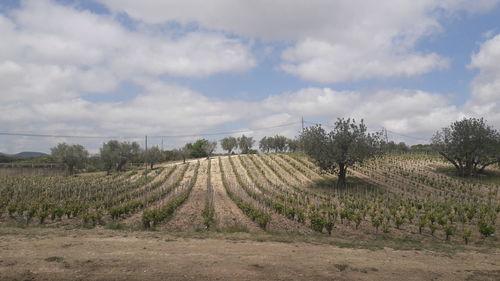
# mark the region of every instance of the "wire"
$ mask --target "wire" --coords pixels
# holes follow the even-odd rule
[[[43,134],[26,133],[10,132],[0,132],[0,135],[7,136],[19,136],[32,137],[55,138],[69,138],[92,139],[128,139],[141,138],[144,136],[102,136],[92,135],[94,136],[86,135],[65,135]],[[257,131],[265,130],[282,127],[286,127],[298,124],[301,122],[294,122],[273,126],[267,127],[263,127],[251,129],[230,131],[209,133],[205,133],[184,135],[168,135],[148,136],[148,138],[183,138],[187,137],[208,136],[225,135],[237,133],[241,133]]]
[[[411,138],[417,140],[424,141],[428,141],[428,139],[427,138],[411,136],[412,135],[407,135],[399,133],[392,131],[386,129],[386,131],[394,135],[400,136],[402,137]],[[318,125],[327,127],[332,128],[334,128],[334,126],[329,125],[325,124],[317,123],[306,121],[303,122],[306,123],[314,125]]]

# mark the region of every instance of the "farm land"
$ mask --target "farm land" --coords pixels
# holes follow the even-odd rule
[[[482,178],[464,179],[454,176],[451,166],[436,156],[419,154],[387,155],[370,160],[349,170],[346,189],[335,189],[336,176],[322,174],[306,156],[294,153],[223,156],[191,160],[184,163],[165,163],[152,170],[139,169],[108,175],[104,173],[82,174],[75,176],[0,176],[0,280],[195,280],[199,279],[284,280],[500,280],[500,258],[498,234],[500,223],[500,168],[490,168]]]

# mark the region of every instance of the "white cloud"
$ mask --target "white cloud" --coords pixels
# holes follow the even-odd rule
[[[120,81],[129,80],[139,76],[150,76],[167,75],[187,77],[200,77],[222,72],[240,72],[253,67],[255,63],[248,46],[237,40],[229,38],[219,33],[207,32],[189,32],[185,35],[175,38],[167,34],[152,34],[129,31],[111,17],[60,5],[48,0],[27,0],[22,2],[21,8],[11,11],[8,17],[0,15],[0,36],[3,42],[9,42],[0,46],[0,72],[5,75],[0,76],[0,83],[3,91],[15,99],[41,97],[59,98],[77,95],[81,92],[108,92],[114,90]]]
[[[263,107],[273,112],[286,112],[296,116],[302,116],[312,118],[330,116],[333,114],[337,116],[342,116],[348,113],[353,106],[360,103],[361,97],[360,92],[338,92],[328,88],[305,88],[293,93],[287,93],[275,96],[272,96],[263,101]]]
[[[471,96],[466,105],[469,110],[477,115],[484,117],[498,127],[500,127],[500,66],[498,62],[500,61],[500,33],[492,38],[486,41],[480,46],[480,50],[472,56],[469,67],[479,69],[479,73],[474,79],[471,84]]]
[[[361,80],[374,78],[399,77],[397,76],[410,77],[426,73],[436,69],[446,68],[448,64],[448,60],[434,53],[424,55],[416,53],[395,54],[394,50],[382,48],[377,48],[373,45],[357,44],[351,46],[328,42],[308,39],[298,43],[295,47],[287,49],[282,56],[284,62],[280,67],[285,71],[296,75],[304,79],[314,81],[326,83]]]
[[[125,12],[134,18],[152,24],[175,22],[185,26],[195,23],[204,28],[233,33],[240,36],[252,38],[260,38],[268,42],[277,41],[285,41],[290,43],[282,55],[281,69],[306,80],[325,83],[332,83],[365,79],[416,76],[448,66],[448,59],[436,53],[421,53],[415,50],[416,43],[424,37],[442,31],[440,21],[443,17],[459,15],[463,11],[474,13],[484,12],[496,5],[499,0],[454,0],[436,1],[432,0],[336,1],[315,0],[309,1],[294,0],[256,1],[215,0],[208,3],[199,0],[169,1],[99,0],[117,12]]]

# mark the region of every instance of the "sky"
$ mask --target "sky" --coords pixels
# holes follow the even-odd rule
[[[0,0],[0,133],[54,135],[59,137],[0,136],[0,152],[48,151],[59,142],[82,144],[92,152],[97,152],[102,143],[112,138],[143,143],[146,134],[150,145],[163,145],[167,150],[201,138],[216,140],[229,135],[238,136],[243,132],[257,140],[264,136],[279,134],[294,138],[300,131],[302,117],[306,126],[319,122],[328,129],[339,118],[363,119],[371,132],[386,128],[390,140],[411,144],[426,143],[436,131],[462,118],[484,117],[490,125],[500,130],[500,0],[380,0],[376,1],[292,0],[211,0],[162,1],[158,0]]]

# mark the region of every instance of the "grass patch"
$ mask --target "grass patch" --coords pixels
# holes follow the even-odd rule
[[[52,256],[47,258],[46,257],[45,261],[50,262],[63,262],[64,258],[59,256]]]
[[[125,226],[123,224],[115,222],[111,222],[105,225],[107,226],[104,226],[108,229],[115,230],[121,230],[125,229]]]
[[[359,193],[363,194],[367,192],[371,192],[380,190],[379,186],[369,182],[365,181],[364,179],[353,176],[348,176],[346,179],[346,188],[340,190],[336,188],[338,179],[335,177],[327,177],[316,180],[311,184],[307,187],[311,189],[326,192],[330,192],[338,190],[339,191],[343,191],[356,194]]]
[[[235,224],[227,227],[218,229],[219,232],[228,233],[236,233],[240,232],[249,233],[249,229],[245,226],[243,225]]]
[[[436,167],[435,172],[442,174],[455,179],[471,183],[478,184],[483,184],[500,185],[500,171],[497,170],[487,169],[482,174],[477,177],[469,177],[467,178],[459,177],[455,168],[451,166],[444,167]]]
[[[349,266],[346,264],[334,264],[334,265],[339,271],[343,271],[347,269]]]

